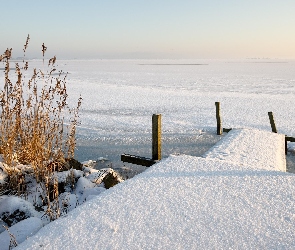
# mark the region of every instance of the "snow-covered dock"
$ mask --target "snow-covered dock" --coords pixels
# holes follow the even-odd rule
[[[205,158],[183,155],[171,156],[154,165],[143,173],[108,190],[69,213],[66,217],[61,218],[49,224],[43,228],[34,236],[22,243],[17,249],[295,249],[295,175],[278,170],[284,170],[284,142],[280,135],[254,130],[250,132],[246,130],[229,133],[221,143],[207,153]]]
[[[253,129],[233,129],[221,140],[204,155],[205,158],[218,159],[243,165],[251,166],[255,169],[275,170],[286,171],[285,144],[285,135],[273,133],[266,131],[261,131]]]

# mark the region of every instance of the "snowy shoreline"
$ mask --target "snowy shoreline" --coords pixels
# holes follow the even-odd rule
[[[283,63],[279,60],[260,60],[248,59],[239,61],[203,60],[75,60],[64,60],[58,61],[59,68],[68,73],[68,92],[70,99],[69,105],[74,107],[78,98],[82,95],[83,101],[80,116],[81,123],[77,130],[77,143],[76,158],[80,161],[94,160],[103,167],[111,167],[124,170],[132,169],[131,177],[147,169],[143,167],[125,164],[120,161],[120,155],[124,153],[147,157],[151,156],[151,114],[162,114],[163,158],[167,159],[171,155],[190,155],[194,157],[201,156],[222,137],[216,135],[215,102],[220,100],[223,126],[229,128],[242,128],[257,129],[263,131],[271,131],[267,112],[273,111],[279,133],[295,137],[295,117],[293,108],[295,103],[295,61],[287,61]],[[295,143],[288,143],[287,171],[295,173]],[[42,62],[37,60],[29,61],[30,67],[42,68]],[[83,179],[80,189],[92,187],[89,181]],[[205,66],[187,65],[176,64],[206,64]],[[265,179],[269,184],[273,176]],[[283,177],[277,182],[284,183]],[[0,77],[4,77],[4,73],[0,71]],[[292,179],[292,175],[286,174],[288,178]],[[73,199],[71,193],[67,199]],[[96,190],[97,195],[103,190]],[[39,222],[34,222],[37,229]],[[171,64],[169,65],[154,65],[156,64]],[[103,191],[107,195],[110,191]],[[289,184],[284,184],[286,189]]]

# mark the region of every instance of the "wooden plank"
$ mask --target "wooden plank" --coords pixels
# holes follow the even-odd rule
[[[216,113],[217,127],[217,135],[221,135],[223,131],[222,129],[222,125],[220,113],[220,102],[215,102],[216,109]]]
[[[152,119],[152,159],[155,160],[160,160],[161,158],[161,114],[153,114]]]
[[[273,133],[277,133],[277,131],[274,119],[273,114],[272,112],[268,112],[268,114],[272,130]]]
[[[231,131],[233,129],[231,128],[223,128],[223,132],[226,132],[227,133]]]
[[[154,164],[158,162],[158,161],[148,158],[132,155],[126,154],[122,154],[121,157],[121,161],[138,165],[142,165],[143,166],[149,167]]]
[[[295,142],[295,138],[294,137],[290,137],[286,136],[286,141],[293,142]]]

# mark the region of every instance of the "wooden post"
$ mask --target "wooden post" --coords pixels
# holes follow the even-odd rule
[[[268,114],[272,130],[273,133],[277,133],[276,125],[275,124],[273,114],[272,112],[268,112]]]
[[[220,102],[215,102],[216,109],[216,113],[217,127],[217,135],[221,135],[222,133],[222,125],[220,113]]]
[[[152,160],[161,160],[161,114],[153,114],[152,119]]]

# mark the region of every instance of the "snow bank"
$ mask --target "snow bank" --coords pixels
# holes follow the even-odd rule
[[[279,171],[269,171],[265,169],[253,169],[253,166],[246,166],[222,160],[181,155],[170,157],[154,165],[147,171],[104,192],[98,197],[91,200],[69,213],[67,217],[61,218],[49,224],[40,230],[37,234],[21,244],[17,249],[251,249],[294,249],[295,243],[295,216],[294,212],[295,202],[295,175]]]
[[[277,170],[286,171],[285,144],[285,135],[262,131],[255,129],[236,129],[232,130],[203,156],[207,158],[224,160],[247,166],[252,166],[252,168],[256,169]]]
[[[41,219],[35,217],[31,217],[29,218],[21,221],[9,228],[9,232],[6,230],[0,234],[0,247],[2,250],[11,249],[10,247],[13,246],[13,240],[18,244],[22,243],[24,241],[29,237],[35,234],[40,230],[43,226]],[[9,234],[9,233],[14,236],[14,238],[12,238]]]
[[[3,226],[4,225],[8,226],[12,226],[21,220],[31,217],[38,217],[38,213],[35,209],[33,205],[29,202],[18,197],[12,196],[11,196],[4,195],[0,196],[0,232],[1,233],[5,230]]]

